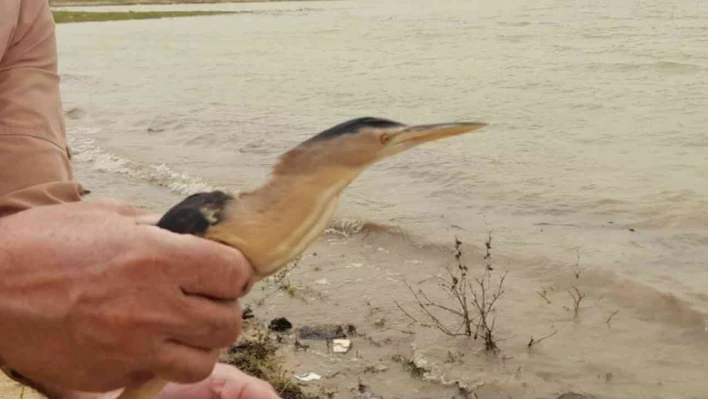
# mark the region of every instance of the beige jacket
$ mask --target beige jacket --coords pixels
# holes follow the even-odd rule
[[[59,77],[57,71],[57,51],[54,21],[47,0],[0,0],[0,217],[26,209],[30,207],[80,200],[80,185],[73,180],[73,172],[70,162],[71,155],[66,140],[63,113],[59,90]]]

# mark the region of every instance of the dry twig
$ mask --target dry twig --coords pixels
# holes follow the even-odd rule
[[[443,305],[432,301],[422,289],[414,290],[407,282],[406,285],[418,304],[421,312],[429,318],[437,329],[449,336],[467,336],[476,339],[481,336],[485,343],[485,348],[489,351],[498,351],[494,334],[494,329],[496,318],[492,315],[495,311],[496,301],[504,294],[503,285],[506,277],[506,273],[500,278],[497,287],[492,287],[492,264],[491,249],[492,238],[491,231],[485,243],[484,272],[481,277],[470,280],[467,275],[469,270],[462,260],[461,241],[455,236],[454,256],[457,263],[456,267],[445,266],[447,276],[440,281],[439,285],[452,299],[452,305]],[[443,323],[439,317],[432,312],[436,310],[442,311],[451,315],[459,320],[459,324],[453,328]],[[417,322],[419,321],[405,310],[396,301],[396,306],[408,317]]]
[[[606,324],[609,326],[607,327],[611,327],[611,321],[615,315],[616,316],[619,312],[619,310],[617,310],[611,314],[606,321]]]
[[[573,286],[574,291],[568,290],[569,294],[573,300],[574,304],[574,319],[577,319],[579,313],[580,305],[581,302],[584,297],[585,299],[585,295],[581,293],[577,287]]]
[[[553,336],[557,334],[558,330],[554,330],[554,332],[537,340],[535,340],[532,336],[527,346],[530,348],[534,345],[538,344],[544,340]]]

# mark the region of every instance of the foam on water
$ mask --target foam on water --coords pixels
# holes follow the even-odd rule
[[[101,128],[86,128],[84,129],[69,129],[68,134],[68,139],[75,161],[89,164],[96,171],[121,174],[136,179],[144,180],[156,185],[166,187],[176,193],[184,195],[190,195],[201,191],[227,190],[224,188],[211,185],[204,180],[184,173],[178,173],[164,164],[154,165],[141,163],[106,151],[96,144],[95,139],[86,136],[98,132]]]

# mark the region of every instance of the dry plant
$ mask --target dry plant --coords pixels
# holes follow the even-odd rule
[[[409,373],[413,378],[418,379],[423,378],[428,371],[426,368],[418,366],[413,360],[414,359],[399,354],[391,356],[391,360],[402,365]]]
[[[288,278],[289,273],[293,270],[298,267],[302,257],[298,256],[282,269],[269,278],[268,284],[264,286],[260,289],[265,290],[271,288],[275,288],[257,301],[257,305],[262,306],[268,298],[277,292],[282,290],[292,297],[294,297],[297,293],[297,288],[292,284]]]
[[[609,327],[611,328],[611,322],[614,317],[615,316],[621,311],[617,310],[616,310],[607,318],[606,323],[608,326]]]
[[[585,298],[585,294],[582,294],[579,289],[575,286],[573,286],[574,291],[568,290],[569,294],[573,300],[574,319],[577,319],[579,314],[581,300]]]
[[[498,351],[497,340],[494,334],[496,317],[494,317],[496,301],[504,294],[503,288],[506,272],[500,277],[497,284],[493,284],[492,272],[493,272],[491,252],[492,236],[490,232],[485,243],[484,271],[481,277],[470,279],[468,266],[462,261],[461,241],[456,237],[454,254],[456,261],[456,266],[445,266],[447,276],[440,278],[439,285],[452,299],[452,303],[448,306],[433,302],[421,288],[416,292],[407,282],[406,285],[415,298],[421,311],[432,321],[434,327],[449,336],[465,336],[475,338],[482,337],[487,351]],[[448,313],[459,319],[457,327],[449,327],[434,314],[436,310]],[[417,323],[430,327],[430,325],[423,324],[404,310],[402,306],[396,302],[399,309]]]
[[[529,342],[527,345],[527,347],[531,348],[533,346],[538,344],[546,339],[547,339],[557,334],[558,330],[554,330],[554,332],[543,337],[538,339],[534,339],[532,335]]]
[[[548,293],[547,289],[542,287],[542,289],[541,291],[537,291],[537,294],[543,299],[544,299],[547,304],[551,304],[551,302],[547,297]]]
[[[287,399],[330,399],[334,397],[334,393],[320,386],[318,391],[312,392],[314,387],[306,390],[291,378],[292,370],[286,369],[283,365],[283,358],[278,354],[279,346],[276,338],[270,332],[259,329],[254,333],[242,338],[220,354],[220,361],[232,365],[251,376],[264,380],[272,385],[280,398]]]

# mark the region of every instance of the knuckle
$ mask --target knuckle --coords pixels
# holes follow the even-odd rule
[[[242,322],[240,314],[234,314],[230,319],[229,328],[224,330],[225,334],[225,338],[226,342],[224,342],[222,346],[226,346],[231,344],[237,340],[241,333]]]
[[[240,335],[241,329],[241,320],[230,312],[209,310],[207,313],[201,313],[199,320],[191,319],[192,321],[187,329],[192,331],[187,334],[200,337],[201,346],[214,348],[227,346],[236,338]]]
[[[250,288],[252,277],[251,268],[245,258],[240,252],[235,251],[234,255],[224,258],[227,269],[226,279],[227,277],[227,285],[229,288],[230,294],[236,297],[243,296]]]
[[[242,321],[240,311],[236,310],[233,310],[217,320],[212,324],[213,329],[212,331],[217,342],[216,344],[221,347],[229,345],[239,338],[241,333]]]

